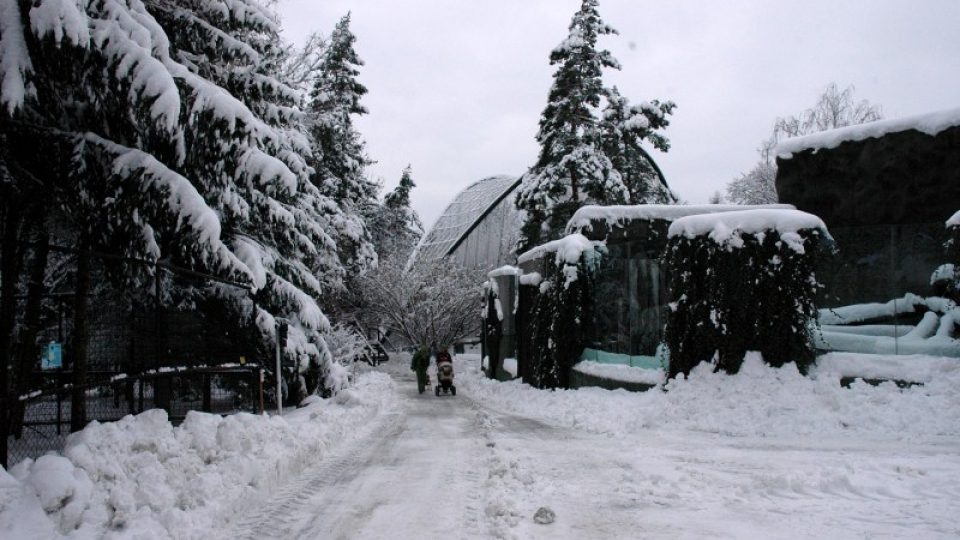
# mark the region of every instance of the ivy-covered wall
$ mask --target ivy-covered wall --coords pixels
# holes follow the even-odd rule
[[[518,355],[520,373],[525,382],[539,388],[568,388],[570,384],[570,368],[578,361],[592,331],[594,311],[594,275],[601,256],[600,248],[577,234],[575,249],[568,251],[561,247],[521,261],[527,274],[521,279],[520,302],[518,313]]]
[[[798,231],[803,249],[782,240],[775,231],[738,235],[738,245],[719,242],[707,235],[693,236],[678,235],[671,238],[664,255],[664,263],[669,276],[672,303],[665,334],[670,354],[669,377],[686,374],[700,362],[716,360],[716,369],[737,373],[747,350],[760,351],[767,363],[777,367],[793,360],[803,372],[815,360],[811,329],[816,317],[815,298],[821,286],[816,279],[815,268],[817,262],[833,250],[827,233],[818,229]]]

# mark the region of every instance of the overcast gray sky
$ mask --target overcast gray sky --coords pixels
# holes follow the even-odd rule
[[[882,105],[886,118],[960,107],[960,0],[872,0],[736,1],[600,0],[601,16],[621,32],[600,42],[620,60],[623,70],[608,72],[605,79],[633,101],[670,98],[679,105],[666,132],[673,146],[667,154],[653,153],[672,188],[686,201],[701,202],[757,161],[756,147],[770,132],[775,118],[808,109],[827,84],[856,85],[856,96]],[[299,43],[313,30],[328,34],[340,16],[351,10],[357,50],[366,63],[360,78],[370,91],[364,102],[371,112],[357,123],[377,164],[370,171],[390,188],[396,185],[403,167],[412,163],[416,185],[413,204],[428,228],[456,193],[477,179],[494,174],[521,175],[535,160],[538,148],[534,137],[551,81],[550,50],[566,36],[570,18],[581,0],[279,0],[286,37]]]

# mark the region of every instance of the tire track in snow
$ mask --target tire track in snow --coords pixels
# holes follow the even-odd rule
[[[399,413],[384,414],[364,428],[361,435],[355,438],[313,467],[305,470],[302,477],[287,484],[269,499],[261,509],[237,523],[227,538],[248,538],[252,540],[293,538],[293,528],[300,523],[290,519],[303,515],[306,504],[347,474],[360,472],[365,456],[369,455],[370,442],[378,437],[381,444],[400,433],[404,426]]]

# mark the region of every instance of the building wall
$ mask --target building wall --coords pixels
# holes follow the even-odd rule
[[[960,127],[952,127],[931,136],[914,130],[891,133],[875,138],[840,143],[836,148],[801,151],[788,159],[778,158],[777,188],[780,201],[822,217],[837,243],[838,257],[826,264],[819,276],[827,286],[822,303],[824,307],[891,300],[908,292],[924,295],[930,292],[929,276],[944,261],[944,222],[960,208]]]

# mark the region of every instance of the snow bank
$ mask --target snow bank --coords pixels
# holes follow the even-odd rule
[[[591,376],[621,382],[647,384],[656,386],[662,384],[666,378],[663,369],[648,369],[619,364],[610,364],[584,360],[573,366],[573,370]]]
[[[533,260],[542,258],[549,254],[555,253],[557,265],[564,263],[572,265],[576,265],[584,252],[590,250],[594,249],[603,243],[596,241],[591,241],[581,234],[570,234],[560,239],[548,242],[539,246],[537,246],[518,256],[518,264],[522,264]]]
[[[807,150],[816,150],[835,148],[844,142],[853,141],[859,141],[883,136],[887,134],[910,130],[915,130],[930,135],[935,135],[946,129],[960,125],[960,107],[936,112],[902,118],[882,120],[822,132],[800,137],[789,139],[780,143],[776,149],[777,156],[784,159],[789,159],[793,154]]]
[[[668,231],[668,237],[684,236],[688,238],[706,236],[721,245],[736,248],[743,246],[742,233],[755,235],[775,232],[779,234],[781,240],[791,248],[799,253],[804,253],[803,240],[798,233],[803,230],[818,229],[825,235],[829,236],[826,226],[820,218],[814,215],[796,210],[774,209],[756,209],[716,214],[694,215],[680,218],[673,222]]]
[[[606,222],[608,227],[619,225],[632,221],[650,221],[657,220],[672,221],[685,217],[694,215],[741,211],[749,209],[773,209],[794,210],[794,206],[787,204],[753,205],[644,205],[626,205],[610,206],[588,205],[577,210],[567,224],[567,233],[590,231],[594,222],[601,221]]]
[[[930,383],[940,378],[957,377],[960,373],[960,359],[920,355],[886,356],[835,352],[821,356],[817,362],[817,372],[825,376],[904,381],[920,383]]]
[[[848,388],[841,387],[836,376],[815,370],[813,377],[803,377],[792,363],[778,369],[765,366],[757,353],[750,353],[738,374],[713,373],[711,364],[701,364],[692,371],[689,378],[669,381],[666,392],[632,392],[591,388],[546,392],[537,390],[518,381],[499,382],[483,378],[471,363],[457,367],[464,393],[490,407],[573,428],[616,436],[654,431],[669,433],[699,432],[735,436],[777,437],[786,440],[796,440],[811,436],[830,437],[856,445],[868,440],[917,442],[921,439],[940,440],[944,437],[960,437],[960,416],[944,412],[955,410],[960,398],[960,370],[941,370],[926,385],[901,389],[891,382],[874,386],[856,381]]]
[[[516,378],[518,374],[518,366],[516,358],[504,358],[502,365],[503,369],[513,377]]]
[[[9,474],[0,469],[0,530],[13,531],[12,538],[53,538],[59,533],[74,538],[113,536],[152,538],[203,538],[226,525],[233,518],[268,495],[270,490],[324,455],[331,446],[351,437],[352,432],[366,423],[380,410],[391,406],[390,377],[379,373],[360,375],[355,386],[340,393],[335,400],[320,400],[283,417],[243,414],[224,417],[191,411],[180,427],[172,426],[163,410],[152,410],[111,423],[91,423],[87,428],[70,436],[62,456],[53,454],[21,462],[10,469]]]
[[[960,211],[958,211],[949,218],[945,223],[946,227],[960,226]]]

